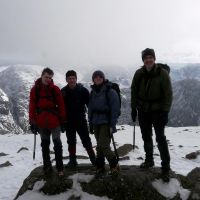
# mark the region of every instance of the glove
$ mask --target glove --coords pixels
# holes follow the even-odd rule
[[[160,119],[161,123],[165,126],[168,122],[168,112],[164,111],[162,113],[161,111],[159,118],[160,116]]]
[[[133,123],[134,122],[136,122],[137,116],[137,110],[136,109],[132,109],[131,115]]]
[[[61,123],[60,128],[62,133],[64,133],[66,131],[67,123],[65,122],[66,123]]]
[[[32,133],[36,135],[37,135],[38,129],[37,125],[33,123],[30,123],[30,127],[29,127]]]
[[[112,126],[111,128],[110,126],[110,133],[112,134],[117,132],[116,126]]]
[[[93,126],[90,122],[89,125],[89,130],[90,134],[94,134],[94,131]]]

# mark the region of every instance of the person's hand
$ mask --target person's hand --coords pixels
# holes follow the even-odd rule
[[[112,126],[111,128],[110,126],[110,133],[112,134],[117,132],[116,126]]]
[[[62,133],[64,133],[66,131],[67,123],[68,122],[63,122],[65,123],[61,123],[60,128]]]
[[[89,130],[90,134],[94,134],[94,131],[93,126],[90,122],[89,125]]]
[[[166,125],[168,122],[168,112],[164,111],[160,113],[160,120],[162,124]]]
[[[29,127],[32,133],[36,135],[37,135],[38,129],[37,125],[33,123],[30,123],[30,127]]]
[[[137,116],[137,110],[136,109],[132,109],[131,115],[133,123],[134,122],[136,122]]]

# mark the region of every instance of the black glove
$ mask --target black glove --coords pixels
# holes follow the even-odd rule
[[[65,123],[61,123],[60,128],[62,133],[64,133],[66,131],[67,123],[68,122],[63,122]]]
[[[136,122],[137,116],[137,110],[136,109],[132,109],[131,115],[133,123],[134,122]]]
[[[90,134],[94,134],[94,131],[93,126],[90,122],[89,126],[89,130]]]
[[[36,124],[30,123],[30,129],[33,134],[37,135],[38,129],[38,128]]]
[[[159,118],[160,116],[160,119],[161,123],[165,126],[168,122],[168,112],[164,111],[162,113],[161,111]]]
[[[116,125],[115,127],[114,125],[110,127],[110,133],[112,134],[117,132]]]

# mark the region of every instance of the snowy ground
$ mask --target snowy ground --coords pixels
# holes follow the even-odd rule
[[[0,153],[3,152],[10,155],[0,157],[0,164],[1,164],[7,161],[11,162],[13,166],[5,167],[0,169],[0,200],[9,200],[13,199],[21,186],[24,180],[34,168],[42,164],[41,152],[40,143],[40,139],[38,135],[37,138],[36,159],[34,162],[32,158],[33,142],[34,135],[0,135]],[[170,128],[166,128],[166,135],[169,142],[169,146],[171,157],[171,166],[172,170],[180,174],[186,175],[189,172],[194,168],[200,166],[200,156],[194,160],[189,160],[185,159],[185,155],[194,151],[200,150],[200,127],[192,127],[174,128],[168,127]],[[120,164],[127,165],[138,165],[142,162],[136,158],[140,157],[144,157],[143,144],[140,132],[139,127],[136,127],[136,145],[140,148],[129,153],[130,160],[125,161],[121,161]],[[133,139],[133,127],[125,125],[125,130],[121,130],[117,132],[114,136],[118,147],[124,144],[132,143]],[[77,154],[82,155],[87,155],[84,149],[81,144],[79,137],[77,143]],[[62,134],[62,139],[64,152],[64,156],[68,155],[67,151],[67,147],[65,134]],[[160,160],[159,156],[155,156],[155,162],[156,166],[160,166]],[[26,147],[30,150],[24,150],[19,153],[16,152],[22,147]],[[89,162],[89,160],[78,160],[79,163],[84,163]],[[95,140],[93,136],[91,136],[94,146],[96,145]],[[155,148],[153,153],[157,154],[159,153],[157,148]],[[64,163],[68,162],[64,159]],[[177,184],[175,180],[173,184]],[[84,197],[88,196],[85,193]],[[51,151],[53,148],[51,145]],[[59,199],[63,199],[60,196]]]

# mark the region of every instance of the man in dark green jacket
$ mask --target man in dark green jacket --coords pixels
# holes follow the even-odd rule
[[[170,157],[169,153],[168,146],[164,132],[164,128],[168,121],[168,115],[172,102],[172,90],[170,78],[168,72],[159,65],[155,63],[156,58],[154,50],[148,48],[142,51],[142,59],[144,64],[141,68],[136,71],[132,81],[131,90],[131,100],[132,114],[131,112],[133,122],[135,122],[138,114],[138,118],[144,144],[144,148],[146,155],[145,162],[141,164],[140,168],[149,168],[154,166],[153,151],[152,128],[152,124],[155,130],[156,139],[160,153],[162,169],[162,177],[164,181],[169,181],[170,161]]]

